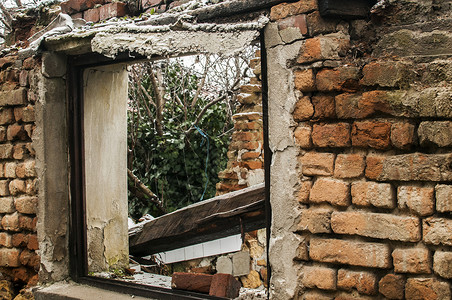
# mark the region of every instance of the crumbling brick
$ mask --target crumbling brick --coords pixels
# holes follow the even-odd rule
[[[343,289],[348,291],[352,291],[352,289],[356,289],[360,293],[370,295],[374,295],[377,290],[377,277],[373,273],[362,271],[353,271],[344,269],[340,269],[338,272],[337,285],[339,289]]]
[[[305,287],[312,288],[317,288],[325,290],[332,290],[336,289],[336,271],[337,270],[325,267],[308,266],[303,267],[303,276],[302,283]]]
[[[400,273],[409,273],[420,274],[431,273],[430,264],[431,266],[431,256],[429,250],[425,248],[413,248],[403,249],[399,248],[394,250],[392,254],[394,267],[395,272]]]
[[[321,178],[316,181],[313,186],[311,190],[309,200],[313,203],[321,203],[325,202],[337,206],[344,207],[349,205],[350,199],[350,191],[349,184],[345,182],[338,180],[333,179]]]
[[[313,144],[317,147],[346,147],[350,145],[350,125],[347,123],[335,123],[331,124],[314,124],[312,134],[312,140]]]
[[[397,195],[399,208],[407,208],[411,211],[421,216],[425,216],[433,214],[434,210],[434,188],[432,187],[401,186],[399,185]]]
[[[339,154],[336,158],[334,176],[338,178],[352,178],[359,177],[364,174],[365,164],[365,160],[363,155],[357,154]]]
[[[382,277],[382,278],[379,282],[379,292],[384,296],[389,299],[404,299],[404,292],[406,280],[405,280],[404,276],[395,274],[389,274]]]

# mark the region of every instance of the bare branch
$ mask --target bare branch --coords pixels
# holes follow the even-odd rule
[[[197,90],[190,107],[193,108],[195,105],[198,99],[199,95],[201,91],[204,86],[207,75],[208,70],[209,66],[209,55],[206,55],[206,61],[204,70],[202,78],[200,83],[197,88]]]
[[[154,203],[160,212],[165,214],[167,212],[166,211],[162,205],[158,198],[147,186],[143,184],[139,178],[137,177],[128,169],[127,172],[128,176],[133,182],[133,187],[143,194],[153,203]]]
[[[149,68],[149,73],[151,81],[152,86],[154,90],[156,98],[156,127],[157,133],[161,136],[163,136],[163,128],[162,124],[163,118],[163,110],[164,100],[160,89],[161,85],[157,76],[156,77],[153,70],[151,66],[151,68]]]
[[[21,0],[15,0],[15,2],[17,6],[17,7],[21,8],[22,6]]]
[[[11,28],[11,24],[13,20],[13,18],[11,14],[10,13],[7,8],[6,9],[2,3],[1,1],[0,3],[0,10],[4,16],[6,20],[7,23],[9,24],[8,27]]]
[[[226,94],[225,94],[210,102],[205,106],[204,107],[198,115],[196,119],[192,125],[185,133],[186,136],[190,134],[195,128],[194,127],[198,124],[202,117],[204,115],[208,108],[221,101],[225,99],[226,98]]]

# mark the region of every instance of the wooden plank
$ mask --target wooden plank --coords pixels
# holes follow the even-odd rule
[[[129,250],[132,255],[147,255],[159,252],[171,250],[195,244],[240,233],[254,230],[265,227],[265,189],[264,184],[260,184],[242,190],[230,193],[199,202],[153,220],[145,223],[142,227],[141,231],[136,231],[129,236]]]

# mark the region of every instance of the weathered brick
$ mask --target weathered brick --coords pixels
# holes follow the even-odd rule
[[[23,105],[27,103],[27,92],[25,88],[20,88],[18,89],[9,91],[5,91],[1,92],[0,90],[0,106],[15,105]]]
[[[406,280],[405,280],[404,276],[400,275],[393,274],[389,274],[385,276],[379,281],[379,292],[384,296],[389,299],[404,299],[404,292]]]
[[[325,119],[334,118],[336,117],[335,108],[335,103],[334,98],[333,96],[325,95],[320,94],[312,97],[311,101],[314,107],[314,114],[312,118],[312,120],[321,120]]]
[[[377,62],[372,62],[364,66],[363,71],[363,77],[360,83],[364,85],[371,86],[378,85],[384,87],[394,87],[403,85],[407,75],[407,65],[403,63],[399,62],[383,61]]]
[[[288,43],[292,42],[295,40],[302,38],[308,33],[308,30],[306,20],[306,15],[300,14],[277,21],[279,33],[283,42]]]
[[[309,200],[313,203],[321,203],[325,202],[337,206],[348,206],[350,201],[350,190],[349,183],[333,179],[319,178],[314,184],[311,190]]]
[[[294,259],[302,261],[308,261],[309,259],[308,244],[306,240],[302,240],[298,246],[296,252],[295,258]]]
[[[411,248],[403,249],[399,248],[394,250],[392,254],[394,267],[395,272],[400,273],[411,273],[418,274],[431,273],[430,264],[431,266],[431,256],[429,250],[425,248]]]
[[[390,139],[391,123],[387,122],[373,121],[365,121],[363,122],[354,122],[352,127],[351,136],[353,146],[362,147],[369,147],[377,149],[385,149],[389,148],[390,144]]]
[[[355,67],[346,66],[344,67],[340,67],[333,69],[324,69],[319,71],[316,75],[316,84],[317,90],[322,91],[355,91],[359,88],[358,84],[359,76],[359,69]]]
[[[5,56],[1,58],[0,59],[0,69],[3,68],[5,68],[12,65],[17,59],[17,56],[9,55],[11,56]]]
[[[364,294],[371,295],[375,294],[377,290],[376,283],[377,285],[377,279],[375,274],[369,272],[359,271],[354,271],[343,269],[339,269],[337,277],[337,287],[344,290],[351,291],[355,289],[360,293]]]
[[[296,70],[294,73],[294,82],[295,88],[303,92],[309,92],[314,91],[316,90],[315,83],[315,77],[314,73],[312,69],[307,69],[305,70]],[[312,108],[312,112],[313,114],[313,110]]]
[[[366,182],[353,182],[351,187],[352,203],[358,206],[373,206],[381,208],[387,208],[391,209],[395,207],[395,201],[394,192],[391,184],[386,183]]]
[[[390,252],[390,248],[387,244],[350,241],[346,240],[332,239],[312,238],[310,242],[310,256],[312,260],[316,261],[351,265],[376,268],[391,268]]]
[[[6,196],[10,195],[9,190],[9,181],[7,180],[0,180],[0,196]]]
[[[10,108],[0,108],[0,125],[3,125],[12,123],[14,121],[13,110]]]
[[[20,215],[19,218],[19,226],[20,230],[26,230],[35,232],[36,230],[36,224],[37,220],[36,216],[35,218],[22,215]]]
[[[367,237],[400,241],[416,242],[421,240],[421,227],[419,218],[390,215],[392,214],[371,213],[358,211],[356,212],[334,212],[331,217],[331,226],[334,232],[340,234],[358,235]]]
[[[22,87],[27,87],[29,84],[28,80],[29,72],[25,70],[22,70],[19,75],[19,85]]]
[[[236,280],[233,276],[229,274],[224,274],[218,273],[213,275],[209,291],[209,296],[223,297],[231,299],[238,298],[241,285],[239,281]]]
[[[15,124],[11,124],[13,125],[8,126],[7,133],[7,140],[11,141],[14,140],[24,140],[28,138],[28,134],[27,133],[24,129],[23,125]]]
[[[13,198],[9,197],[3,197],[1,198],[0,199],[0,213],[13,213],[15,210],[14,206],[14,202]]]
[[[312,186],[312,181],[304,181],[302,182],[301,182],[299,190],[297,194],[297,198],[298,202],[303,203],[308,203],[310,191]]]
[[[23,163],[18,164],[15,169],[15,174],[17,174],[17,177],[21,178],[32,177],[36,177],[35,162],[34,160],[28,160]]]
[[[261,152],[245,152],[241,154],[240,157],[243,160],[250,160],[259,158],[261,156]]]
[[[21,233],[17,233],[12,236],[12,243],[14,247],[26,247],[28,243],[29,235],[27,234]]]
[[[308,231],[312,233],[330,233],[331,231],[330,221],[332,209],[324,208],[312,208],[307,209],[303,209],[301,213],[301,218],[297,228],[298,231]]]
[[[338,154],[336,160],[335,165],[334,176],[338,178],[352,178],[359,177],[364,174],[365,163],[364,156],[359,154]]]
[[[99,16],[100,20],[105,20],[114,17],[120,17],[124,16],[128,13],[128,9],[126,4],[122,2],[112,2],[114,3],[109,3],[100,7]]]
[[[93,9],[89,9],[83,12],[83,20],[84,18],[87,22],[91,22],[96,23],[100,21],[100,8],[91,8]]]
[[[61,6],[62,12],[63,12],[67,14],[71,14],[86,10],[92,8],[97,4],[103,4],[106,2],[103,0],[69,0],[62,3],[61,2]]]
[[[1,222],[3,229],[10,231],[19,231],[19,215],[16,211],[15,213],[6,215],[2,218]]]
[[[441,245],[439,244],[452,246],[452,220],[443,218],[435,218],[431,217],[423,220],[423,240],[426,244]]]
[[[350,145],[350,125],[347,123],[336,123],[332,124],[314,124],[312,134],[312,140],[313,144],[317,147],[346,147]]]
[[[312,288],[317,288],[325,290],[336,290],[336,270],[331,268],[312,266],[305,266],[303,269],[303,276],[302,283],[305,287]]]
[[[452,122],[448,121],[426,121],[420,123],[418,130],[419,141],[422,146],[427,146],[432,145],[438,147],[448,147],[452,146]]]
[[[15,206],[18,212],[25,214],[36,214],[37,210],[37,205],[38,201],[37,197],[19,197],[21,198],[17,198],[14,200]]]
[[[25,249],[25,250],[22,251],[19,258],[21,264],[25,266],[36,267],[34,266],[39,266],[40,259],[38,255],[33,251],[30,251]]]
[[[6,162],[4,166],[4,177],[9,178],[15,178],[16,176],[16,166],[17,166],[16,162]]]
[[[0,246],[5,246],[3,247],[11,248],[13,246],[12,241],[12,235],[8,233],[4,232],[0,232]]]
[[[36,195],[37,193],[38,187],[37,183],[37,179],[27,179],[26,182],[26,194],[29,195]]]
[[[452,185],[436,185],[435,189],[436,195],[436,210],[440,212],[452,212]]]
[[[390,115],[393,111],[388,99],[389,97],[386,91],[372,91],[368,92],[364,92],[363,94],[354,94],[346,93],[335,96],[336,110],[337,115],[339,118],[350,119],[348,118],[358,119],[367,117],[377,112],[390,113]]]
[[[336,26],[338,22],[337,19],[329,18],[324,18],[320,15],[319,11],[314,11],[307,16],[307,23],[310,37],[311,36],[316,36],[316,35],[328,33],[336,31]]]
[[[293,117],[295,121],[302,121],[309,120],[312,115],[313,115],[314,111],[312,104],[309,97],[305,96],[306,97],[300,97],[296,103],[294,109],[293,113]]]
[[[347,49],[348,49],[350,41],[348,37],[344,35],[338,34],[329,34],[324,36],[307,39],[301,47],[300,52],[297,62],[301,64],[310,63],[321,60],[332,59],[338,59],[341,55],[345,55]]]
[[[0,251],[0,266],[5,267],[19,267],[20,265],[19,257],[20,253],[19,249],[10,248],[12,249],[5,248],[1,248]]]
[[[397,192],[398,204],[399,208],[407,208],[411,211],[421,216],[425,216],[433,214],[434,210],[434,188],[432,187],[401,186],[399,186]]]
[[[435,273],[444,278],[451,279],[452,279],[452,252],[440,251],[436,251],[433,258],[433,268],[435,272]]]
[[[271,9],[270,16],[271,20],[277,20],[285,18],[291,16],[305,13],[317,9],[317,1],[311,0],[306,1],[302,0],[294,3],[283,3],[272,7]]]
[[[320,175],[333,175],[333,170],[335,155],[331,153],[308,152],[299,158],[299,160],[302,166],[302,173],[307,176]]]
[[[37,235],[35,234],[30,234],[28,239],[27,248],[31,250],[38,250],[39,246],[39,241],[38,243]]]
[[[332,300],[333,298],[331,295],[322,293],[322,292],[314,290],[310,290],[306,291],[303,291],[299,298],[296,299],[305,300]]]
[[[303,148],[308,149],[312,146],[311,139],[311,135],[312,129],[310,125],[299,125],[294,131],[294,133],[295,143],[299,146]]]
[[[401,149],[407,149],[411,147],[416,141],[415,129],[415,125],[407,122],[398,122],[392,124],[391,131],[391,142],[394,147]]]
[[[412,153],[413,154],[398,155],[383,157],[382,156],[374,157],[371,162],[368,155],[367,162],[366,175],[367,177],[381,181],[393,180],[400,181],[448,181],[452,180],[452,168],[450,168],[450,164],[452,161],[452,154],[434,154]]]
[[[13,145],[9,144],[0,144],[0,159],[5,159],[12,158],[13,152]]]
[[[408,300],[422,299],[427,300],[442,300],[451,299],[450,284],[446,282],[440,281],[433,278],[408,278],[405,288],[405,298]]]
[[[26,188],[25,181],[18,179],[13,179],[9,184],[9,190],[12,196],[27,192],[26,191]]]
[[[28,57],[30,58],[26,58],[23,63],[23,68],[27,70],[30,70],[34,68],[36,64],[36,60],[32,57]]]
[[[1,142],[5,142],[6,140],[6,136],[7,128],[3,126],[0,126],[0,140]]]
[[[22,118],[23,122],[35,122],[35,117],[34,106],[30,105],[26,106],[27,107],[22,108]]]

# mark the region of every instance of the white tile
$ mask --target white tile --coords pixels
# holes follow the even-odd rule
[[[236,235],[232,236],[220,239],[220,249],[221,253],[218,254],[220,254],[233,252],[240,251],[241,247],[241,240],[240,235]]]
[[[215,241],[211,241],[204,243],[203,244],[204,255],[205,257],[214,255],[219,254],[220,254],[221,250],[220,252],[221,245],[220,247],[220,241],[218,240],[213,240]]]

